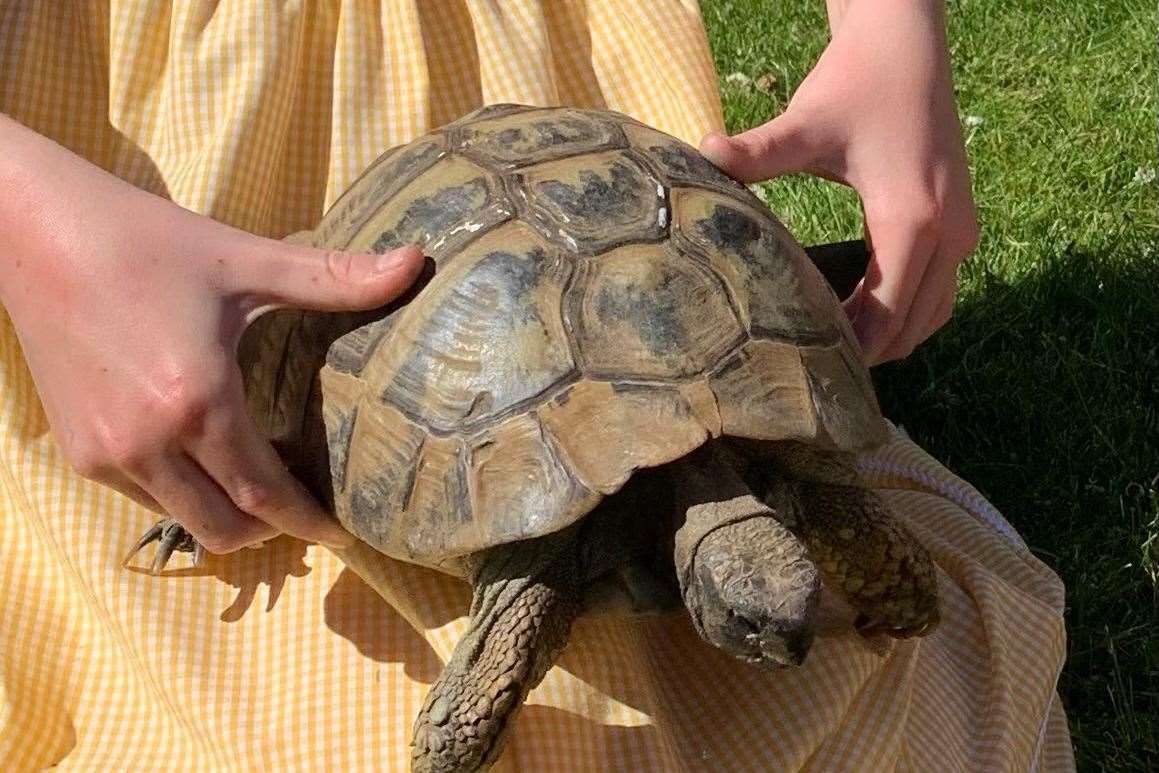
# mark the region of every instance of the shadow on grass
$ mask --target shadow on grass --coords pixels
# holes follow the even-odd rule
[[[1062,249],[1017,282],[1007,283],[982,273],[958,308],[953,322],[907,361],[878,368],[873,375],[886,416],[902,424],[919,443],[978,488],[1007,516],[1039,557],[1058,571],[1067,585],[1069,657],[1060,687],[1069,715],[1080,768],[1147,769],[1159,758],[1159,613],[1156,566],[1159,561],[1159,345],[1159,257],[1153,247],[1135,256],[1087,254]]]

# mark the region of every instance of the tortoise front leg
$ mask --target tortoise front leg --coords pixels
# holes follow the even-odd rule
[[[775,463],[778,469],[769,474],[766,465],[757,464],[758,476],[763,479],[763,499],[783,516],[785,522],[807,545],[827,584],[845,596],[846,601],[860,613],[856,626],[865,636],[881,631],[897,638],[925,635],[939,620],[936,571],[928,552],[893,514],[877,494],[863,486],[850,454],[824,451],[789,442],[777,449]]]
[[[430,690],[415,723],[411,769],[417,773],[462,773],[486,769],[495,762],[516,716],[530,690],[540,682],[565,646],[572,623],[582,606],[577,564],[576,527],[558,534],[495,548],[484,553],[476,575],[469,631],[457,645],[442,674]]]

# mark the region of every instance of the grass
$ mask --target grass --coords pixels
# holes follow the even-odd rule
[[[1148,770],[1159,764],[1159,316],[1159,198],[1156,180],[1156,11],[1151,0],[1098,0],[1082,3],[1053,0],[959,0],[949,5],[949,24],[959,110],[964,120],[984,238],[963,273],[955,319],[906,361],[877,368],[874,377],[887,415],[904,425],[920,444],[982,490],[1022,533],[1037,555],[1060,573],[1067,586],[1068,662],[1060,684],[1081,770]],[[733,132],[755,126],[781,110],[828,40],[823,2],[772,3],[765,0],[702,0],[702,6],[721,79],[728,127]],[[770,184],[765,193],[796,234],[807,243],[859,236],[861,211],[851,191],[822,181],[791,177]]]

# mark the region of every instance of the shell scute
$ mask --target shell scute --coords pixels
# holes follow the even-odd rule
[[[409,508],[418,454],[427,439],[427,433],[392,407],[366,401],[365,385],[355,378],[326,367],[321,374],[324,395],[323,416],[328,438],[336,441],[344,435],[348,440],[345,446],[335,443],[331,446],[331,475],[335,491],[336,514],[342,525],[373,546],[384,551],[396,540],[392,529],[398,518],[382,516],[387,513],[399,513]]]
[[[756,339],[748,342],[710,377],[709,383],[719,405],[723,432],[728,435],[767,440],[798,440],[833,449],[854,450],[871,447],[886,441],[885,427],[870,384],[856,375],[863,370],[853,359],[854,355],[842,342],[829,346],[800,346],[788,343]]]
[[[564,157],[625,146],[626,141],[618,125],[589,112],[567,109],[529,109],[519,112],[507,112],[499,108],[495,114],[465,121],[452,132],[452,143],[455,150],[494,168],[505,169],[526,166]]]
[[[691,186],[718,190],[753,204],[760,205],[760,200],[745,186],[727,175],[691,146],[667,134],[645,126],[628,124],[623,127],[635,151],[645,156],[670,185]]]
[[[744,332],[717,277],[700,264],[657,244],[625,246],[590,261],[583,282],[569,300],[575,305],[569,316],[573,322],[586,373],[598,378],[679,379],[691,377],[711,367],[743,338]]]
[[[421,302],[401,310],[361,375],[383,398],[434,431],[444,433],[468,430],[511,410],[569,376],[576,368],[561,315],[562,292],[572,268],[571,262],[521,224],[514,222],[472,243],[422,291]]]
[[[514,212],[499,180],[483,169],[462,158],[448,158],[433,166],[413,181],[366,220],[353,236],[348,247],[380,253],[408,244],[417,244],[440,265],[481,231],[508,219]]]
[[[656,241],[666,234],[668,222],[667,194],[664,186],[630,153],[614,151],[540,165],[527,170],[517,177],[517,189],[530,216],[529,220],[548,238],[559,242],[570,251],[586,254],[596,253],[632,241]]]
[[[504,422],[472,448],[470,477],[473,508],[481,517],[474,541],[457,545],[455,549],[468,552],[492,545],[544,535],[555,531],[580,518],[594,506],[601,497],[577,479],[564,461],[559,458],[535,413],[528,413]]]
[[[826,444],[851,449],[868,448],[887,441],[887,433],[873,389],[865,369],[853,360],[854,352],[845,346],[839,344],[831,347],[802,347],[801,356],[810,386],[814,410],[819,428],[825,435]]]
[[[315,244],[342,247],[348,246],[369,215],[373,214],[381,203],[393,198],[406,186],[437,163],[447,153],[443,137],[439,135],[432,135],[384,153],[336,200],[313,236]]]
[[[471,537],[480,527],[471,506],[468,478],[468,446],[460,437],[427,437],[418,452],[408,497],[404,506],[395,511],[392,518],[383,518],[380,511],[376,520],[387,522],[384,542],[374,546],[391,556],[435,567],[443,567],[465,552],[461,545],[471,543]]]
[[[810,388],[798,347],[792,344],[768,341],[749,341],[710,377],[709,384],[719,403],[723,434],[732,436],[771,440],[788,439],[815,439],[817,431]]]
[[[570,387],[545,404],[539,413],[543,425],[551,434],[581,481],[589,488],[608,494],[617,491],[635,470],[659,465],[680,457],[703,444],[711,433],[683,393],[675,387],[637,386],[607,382],[583,381]]]
[[[696,250],[707,256],[710,264],[726,279],[751,333],[756,337],[803,344],[836,342],[841,334],[833,310],[839,307],[837,299],[819,272],[797,244],[770,215],[751,210],[731,198],[718,193],[689,189],[678,189],[673,192],[676,232]]]

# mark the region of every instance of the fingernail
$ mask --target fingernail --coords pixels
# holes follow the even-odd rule
[[[719,139],[727,143],[728,139],[727,135],[716,131],[707,133],[702,139],[701,144],[703,146],[708,144],[715,139]]]
[[[730,138],[726,135],[718,132],[714,132],[707,135],[702,139],[699,150],[707,158],[715,165],[719,167],[724,167],[727,163],[726,153],[730,145]]]
[[[404,247],[381,254],[377,259],[375,265],[376,272],[382,273],[394,271],[401,264],[414,258],[414,253],[418,251],[416,247]]]

